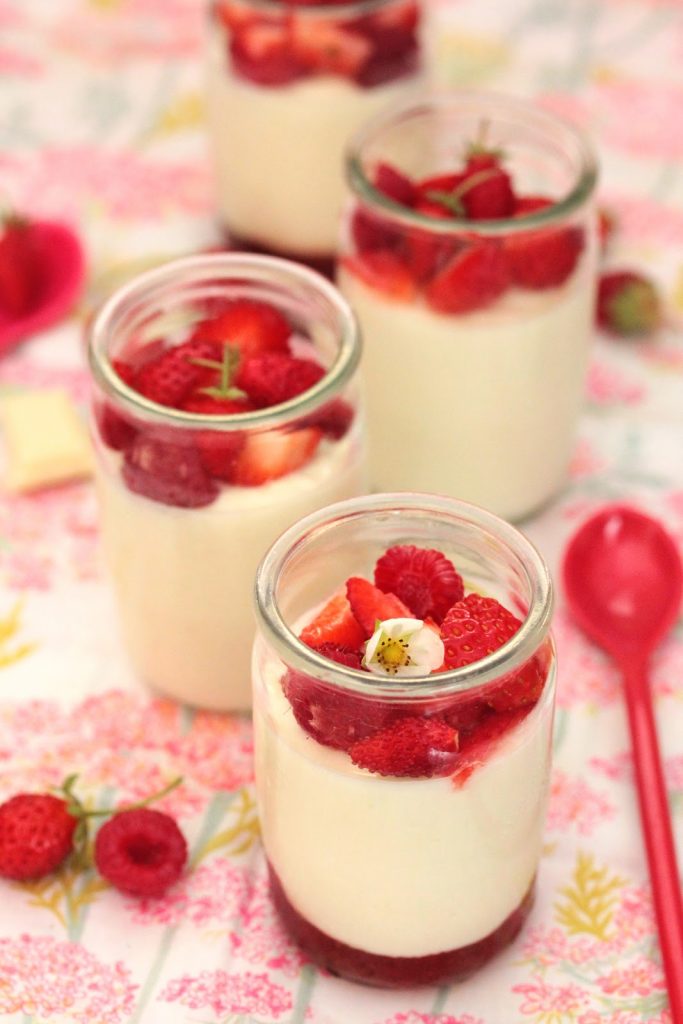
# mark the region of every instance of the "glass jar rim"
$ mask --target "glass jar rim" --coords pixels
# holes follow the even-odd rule
[[[399,3],[406,0],[353,0],[347,4],[324,3],[312,5],[290,4],[284,3],[280,0],[237,0],[240,4],[258,10],[262,10],[264,14],[291,15],[311,20],[332,18],[336,21],[342,21],[351,20],[369,15],[385,7]],[[419,7],[422,0],[417,0]]]
[[[361,337],[357,320],[349,305],[334,285],[317,272],[288,260],[257,254],[229,252],[204,254],[176,259],[138,275],[111,295],[96,315],[89,332],[88,356],[91,372],[98,385],[133,415],[147,422],[186,428],[211,429],[221,432],[264,429],[286,425],[294,419],[315,411],[328,401],[349,381],[360,363]],[[220,416],[187,412],[155,403],[127,385],[117,373],[109,356],[107,342],[129,306],[136,302],[152,301],[159,290],[172,284],[177,279],[179,285],[198,284],[208,277],[214,282],[223,277],[226,283],[234,280],[267,282],[278,280],[304,285],[319,293],[338,317],[340,326],[340,343],[336,359],[319,382],[301,395],[275,406],[244,413]]]
[[[368,121],[352,136],[347,145],[344,159],[346,180],[354,195],[367,205],[379,208],[383,217],[405,228],[417,228],[435,234],[446,236],[465,231],[485,237],[494,237],[527,232],[531,229],[549,226],[573,213],[587,201],[594,192],[598,178],[598,165],[594,150],[586,135],[570,121],[527,100],[498,93],[464,90],[433,92],[403,100],[385,109]],[[565,197],[542,209],[528,213],[523,216],[476,221],[454,217],[441,220],[408,208],[393,200],[377,189],[365,174],[361,154],[364,147],[380,132],[393,123],[459,105],[464,109],[480,108],[482,119],[495,123],[496,114],[504,110],[524,124],[534,123],[563,131],[567,140],[575,149],[580,165],[575,184]]]
[[[530,658],[543,641],[549,630],[554,600],[551,577],[544,560],[532,542],[514,526],[482,508],[447,496],[416,492],[393,492],[348,499],[325,507],[298,521],[279,537],[264,556],[257,571],[254,592],[257,618],[268,642],[288,666],[306,675],[362,696],[390,700],[417,700],[451,696],[477,689],[520,666]],[[279,609],[277,598],[278,580],[292,557],[308,542],[334,528],[336,524],[362,518],[369,513],[393,513],[399,515],[405,512],[421,513],[459,521],[480,529],[503,543],[515,555],[522,566],[530,588],[529,610],[517,633],[496,651],[471,665],[441,673],[409,678],[383,678],[330,661],[303,643],[288,627]]]

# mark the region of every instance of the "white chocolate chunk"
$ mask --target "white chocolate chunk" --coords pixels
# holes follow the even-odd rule
[[[5,485],[8,491],[16,492],[33,490],[88,476],[92,473],[92,453],[85,427],[73,403],[63,390],[25,392],[4,396],[0,401],[0,422],[3,428],[6,453]]]

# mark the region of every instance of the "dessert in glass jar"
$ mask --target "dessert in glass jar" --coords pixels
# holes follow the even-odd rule
[[[554,650],[549,632],[553,596],[548,571],[533,545],[512,526],[476,507],[441,496],[400,492],[347,500],[313,514],[289,529],[268,552],[257,574],[256,596],[259,631],[253,658],[256,777],[262,832],[276,906],[290,933],[316,962],[349,979],[390,987],[440,983],[469,975],[513,940],[530,911],[540,851],[550,767],[555,670]]]
[[[290,0],[215,0],[211,9],[208,69],[208,109],[210,140],[214,159],[219,213],[234,245],[303,260],[329,273],[332,269],[343,197],[343,152],[348,139],[365,120],[412,90],[422,81],[420,33],[422,16],[420,0]]]
[[[90,363],[94,381],[92,428],[95,447],[104,552],[113,579],[126,647],[139,676],[158,690],[193,705],[235,711],[250,707],[249,649],[254,631],[251,597],[255,569],[267,548],[284,528],[322,504],[364,492],[366,485],[363,442],[356,386],[360,344],[353,314],[331,284],[307,268],[268,257],[217,253],[175,261],[136,278],[107,301],[93,324],[90,341]]]
[[[365,340],[364,373],[368,386],[368,442],[373,486],[390,490],[405,488],[441,492],[479,504],[506,518],[519,519],[552,498],[565,481],[580,409],[592,327],[596,270],[595,216],[592,198],[596,179],[595,158],[577,129],[528,102],[495,95],[463,92],[428,97],[379,117],[358,134],[348,150],[347,175],[352,197],[344,219],[338,281],[358,315]]]

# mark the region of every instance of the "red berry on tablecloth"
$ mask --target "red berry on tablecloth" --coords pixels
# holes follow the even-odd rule
[[[140,897],[159,897],[181,877],[187,858],[187,843],[175,820],[168,814],[147,807],[123,811],[116,814],[100,828],[95,841],[95,863],[100,874],[119,890]]]
[[[73,850],[74,835],[78,822],[77,816],[70,813],[67,801],[51,794],[41,793],[19,793],[0,805],[0,876],[19,881],[38,879],[57,870]]]

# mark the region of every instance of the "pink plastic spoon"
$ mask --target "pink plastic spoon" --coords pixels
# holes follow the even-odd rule
[[[650,693],[648,674],[650,654],[676,620],[680,609],[683,578],[681,560],[673,540],[658,522],[628,506],[609,506],[587,521],[572,538],[565,553],[564,584],[571,613],[589,637],[611,655],[623,674],[641,819],[673,1024],[683,1024],[683,902]]]

